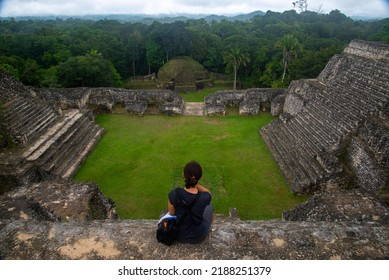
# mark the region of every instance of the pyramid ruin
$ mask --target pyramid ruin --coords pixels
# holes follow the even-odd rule
[[[94,122],[94,114],[103,111],[112,112],[119,105],[131,114],[145,114],[149,105],[155,106],[160,114],[181,115],[184,105],[182,98],[171,91],[142,92],[108,88],[53,89],[35,89],[26,87],[5,73],[0,72],[0,259],[389,259],[389,45],[355,40],[341,54],[334,56],[317,79],[293,81],[287,90],[252,89],[244,91],[229,91],[219,92],[206,98],[204,105],[208,115],[224,115],[226,106],[238,106],[242,115],[256,115],[262,110],[269,110],[279,117],[260,131],[294,194],[311,193],[311,199],[292,210],[284,211],[282,219],[267,221],[242,221],[231,211],[230,217],[216,215],[209,238],[199,245],[176,244],[168,248],[155,240],[156,220],[120,220],[115,212],[114,203],[103,195],[94,183],[72,183],[72,177],[105,131]]]

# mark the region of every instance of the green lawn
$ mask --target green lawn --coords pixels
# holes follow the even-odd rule
[[[140,117],[128,115],[99,115],[95,121],[106,129],[106,133],[74,178],[78,180],[96,182],[104,193],[116,202],[116,208],[121,218],[140,219],[138,218],[153,219],[158,217],[162,209],[167,208],[167,194],[174,186],[182,186],[183,182],[181,176],[183,167],[187,161],[196,160],[203,166],[203,176],[201,183],[211,190],[216,212],[227,214],[230,207],[236,207],[242,219],[265,219],[280,218],[283,210],[292,208],[303,201],[304,197],[296,197],[292,195],[274,161],[257,131],[272,120],[272,115],[262,112],[260,117],[227,116],[223,117],[186,117],[148,116]]]

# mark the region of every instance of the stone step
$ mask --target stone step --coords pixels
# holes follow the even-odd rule
[[[294,118],[289,121],[286,127],[290,128],[290,133],[295,135],[296,141],[301,145],[307,148],[311,155],[314,155],[318,153],[323,149],[325,141],[323,135],[317,130],[319,129],[313,120],[307,120],[307,113],[302,118],[301,114]]]
[[[47,111],[44,115],[40,116],[40,118],[36,119],[36,120],[35,124],[31,124],[31,126],[27,128],[23,131],[23,135],[26,135],[26,137],[29,143],[34,140],[42,134],[49,127],[58,119],[58,117],[55,113],[51,111]]]
[[[36,106],[32,104],[28,104],[28,105],[23,112],[19,112],[17,111],[13,112],[14,117],[15,115],[19,116],[13,120],[12,124],[12,128],[15,132],[19,132],[20,131],[25,127],[29,125],[30,125],[30,123],[34,121],[35,117],[45,113],[48,109],[47,107],[40,106]]]
[[[25,146],[37,138],[50,126],[57,120],[58,116],[52,109],[44,104],[21,98],[22,99],[17,100],[5,109],[5,123],[10,135],[14,142],[20,146]]]
[[[316,120],[324,126],[327,132],[330,131],[330,132],[334,138],[331,140],[335,139],[335,142],[344,132],[348,131],[352,131],[347,126],[347,124],[341,123],[340,124],[339,119],[334,112],[329,110],[328,106],[326,106],[318,101],[314,101],[309,103],[309,113],[316,118]]]
[[[78,156],[76,160],[72,163],[72,165],[68,167],[66,171],[61,175],[63,179],[67,180],[71,178],[77,171],[83,162],[94,147],[97,144],[101,137],[104,132],[104,129],[100,128],[99,127],[93,137],[81,152]]]
[[[61,152],[62,157],[60,161],[57,161],[52,170],[53,174],[59,177],[61,177],[63,173],[65,173],[68,168],[72,165],[81,154],[85,146],[87,146],[91,141],[96,132],[99,128],[90,121],[86,121],[77,131],[73,136],[68,142],[66,146],[66,150],[62,153]]]
[[[57,141],[56,145],[52,145],[52,147],[38,160],[38,164],[45,173],[50,175],[55,168],[68,158],[71,153],[72,147],[78,144],[79,139],[86,138],[84,134],[88,133],[88,129],[90,124],[86,118],[81,118],[75,122]]]
[[[317,124],[322,134],[326,134],[322,136],[327,137],[330,143],[334,143],[334,139],[338,139],[339,135],[339,131],[335,127],[333,122],[329,122],[328,120],[331,116],[326,115],[322,115],[320,110],[316,110],[311,107],[310,108],[307,112],[307,116],[309,116],[309,118],[314,119],[316,124]]]
[[[204,102],[185,102],[183,108],[183,113],[181,113],[185,116],[204,116],[205,109],[205,105]]]
[[[48,129],[45,134],[40,137],[35,143],[31,145],[27,151],[22,156],[28,160],[26,161],[34,161],[36,160],[51,147],[51,145],[57,141],[61,136],[83,115],[76,110],[71,110],[66,112],[63,117],[61,121],[57,123]]]
[[[293,142],[290,142],[288,136],[283,133],[281,128],[279,127],[276,129],[272,128],[268,130],[268,136],[271,140],[274,148],[277,152],[278,160],[276,160],[282,172],[286,178],[292,179],[292,181],[288,180],[291,190],[296,193],[300,193],[302,190],[304,185],[309,184],[306,180],[306,176],[300,164],[300,163],[294,155],[294,149],[289,145]]]
[[[302,188],[299,179],[296,177],[294,172],[292,172],[291,168],[287,163],[287,162],[283,157],[284,152],[279,149],[284,148],[276,143],[276,138],[273,134],[273,130],[269,127],[265,127],[260,132],[263,139],[266,143],[274,158],[281,172],[285,178],[287,183],[289,187],[293,193],[297,193],[301,192]]]
[[[28,99],[22,98],[20,98],[13,101],[11,101],[4,105],[5,109],[6,107],[4,114],[4,120],[5,122],[9,122],[12,121],[15,116],[15,114],[16,112],[18,116],[20,114],[18,113],[23,113],[23,110],[27,109],[29,104],[29,103]]]
[[[289,130],[285,129],[286,125],[283,126],[285,127],[281,127],[275,132],[281,136],[280,139],[285,139],[284,141],[289,145],[286,145],[287,154],[286,156],[291,158],[295,162],[297,163],[296,166],[299,170],[300,178],[300,184],[305,190],[308,186],[316,184],[317,179],[321,177],[320,174],[323,170],[319,167],[316,161],[316,155],[312,154],[308,152],[309,146],[305,145],[304,142],[299,142],[298,139],[293,138],[293,137]]]

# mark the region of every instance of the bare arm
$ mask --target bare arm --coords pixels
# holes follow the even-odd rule
[[[196,185],[197,190],[200,192],[206,192],[211,193],[208,189],[200,185]]]
[[[175,214],[175,209],[173,205],[171,204],[169,200],[168,201],[168,211],[170,215],[174,216]]]

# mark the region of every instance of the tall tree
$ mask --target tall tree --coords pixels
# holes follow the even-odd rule
[[[130,58],[132,62],[132,75],[136,77],[136,65],[137,63],[140,59],[141,54],[141,50],[144,46],[144,39],[141,33],[137,30],[133,31],[129,38],[128,44],[129,54]]]
[[[283,50],[283,57],[282,61],[283,63],[283,67],[282,82],[283,82],[289,65],[292,59],[296,57],[298,52],[302,51],[302,47],[297,38],[292,35],[293,34],[288,34],[283,37],[279,40],[277,41],[275,47]]]
[[[60,81],[63,87],[101,87],[120,86],[120,82],[121,78],[111,62],[103,58],[102,55],[95,50],[89,50],[86,55],[82,56],[71,57],[65,62],[58,65],[56,71],[57,71],[58,81]]]
[[[160,45],[155,42],[151,40],[149,40],[146,44],[146,58],[149,69],[149,76],[151,73],[151,68],[153,68],[153,70],[157,70],[163,63],[164,56],[161,48]]]
[[[241,51],[243,50],[236,48],[231,48],[224,56],[224,62],[228,65],[233,67],[234,76],[233,89],[236,90],[237,71],[241,65],[246,66],[246,64],[250,62],[250,59],[248,54]]]

